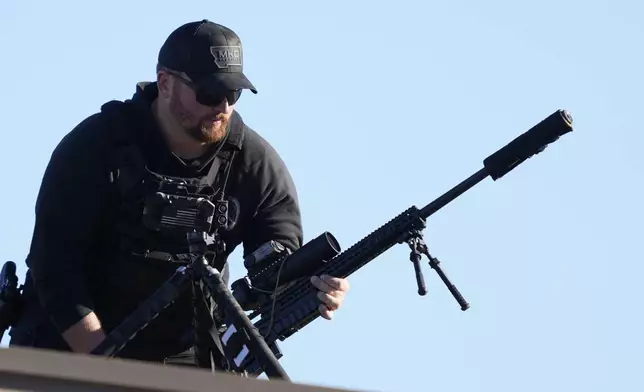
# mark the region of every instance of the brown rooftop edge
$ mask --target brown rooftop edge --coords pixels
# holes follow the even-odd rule
[[[95,356],[41,350],[18,348],[1,348],[0,353],[0,391],[53,391],[78,392],[82,391],[103,392],[166,392],[170,391],[181,392],[221,391],[230,392],[350,392],[346,389],[338,389],[273,380],[257,379],[247,379],[224,373],[213,374],[208,371],[194,369],[170,367],[136,361],[117,359],[107,359]]]

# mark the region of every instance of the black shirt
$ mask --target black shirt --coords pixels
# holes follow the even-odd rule
[[[96,308],[95,290],[90,286],[88,275],[95,267],[95,262],[110,263],[91,252],[100,248],[109,209],[111,194],[107,165],[110,150],[106,140],[110,129],[99,115],[93,115],[83,121],[64,137],[54,151],[44,174],[35,209],[35,224],[30,251],[26,261],[31,277],[28,289],[33,291],[58,332],[63,332]],[[281,158],[268,142],[250,128],[246,128],[243,144],[234,161],[227,188],[227,194],[235,198],[240,214],[235,229],[227,234],[228,255],[241,243],[246,255],[267,241],[276,239],[293,250],[301,247],[303,239],[300,213],[296,190],[288,170]],[[209,168],[210,156],[184,163],[168,150],[161,136],[149,107],[158,93],[155,83],[137,84],[137,91],[129,102],[136,106],[137,120],[135,138],[149,169],[168,175],[186,177],[202,176]],[[136,304],[128,302],[128,298],[112,298],[114,306],[121,304],[132,310]],[[98,282],[105,286],[99,292],[110,293],[111,279]],[[130,278],[126,273],[118,278],[125,280]]]

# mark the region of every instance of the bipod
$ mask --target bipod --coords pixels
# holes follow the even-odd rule
[[[420,263],[423,255],[427,257],[430,267],[436,272],[452,294],[460,306],[463,311],[467,310],[470,305],[464,298],[456,287],[450,280],[440,266],[440,260],[430,254],[421,229],[425,226],[423,221],[419,228],[412,229],[405,235],[405,239],[399,242],[404,242],[409,246],[410,250],[409,258],[414,267],[418,290],[418,294],[422,296],[427,295],[427,290]]]

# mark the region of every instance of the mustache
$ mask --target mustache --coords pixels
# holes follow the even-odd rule
[[[203,121],[209,122],[212,121],[222,121],[222,122],[226,120],[226,115],[223,113],[221,113],[214,116],[209,116],[204,118]]]

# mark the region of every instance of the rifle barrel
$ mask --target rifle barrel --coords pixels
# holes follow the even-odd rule
[[[483,180],[489,175],[486,169],[483,168],[478,171],[443,194],[428,204],[420,210],[420,215],[425,219],[444,207],[448,204]]]
[[[484,167],[421,209],[420,214],[424,220],[489,176],[495,181],[503,176],[531,157],[541,152],[550,144],[554,142],[567,133],[572,131],[573,120],[569,112],[565,110],[558,110],[486,158],[483,162]]]

